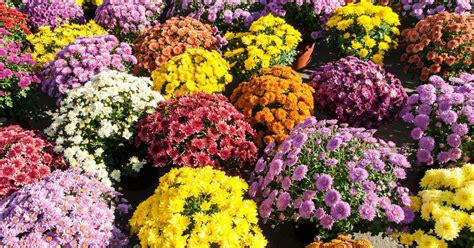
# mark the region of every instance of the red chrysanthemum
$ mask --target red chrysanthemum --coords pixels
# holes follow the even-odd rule
[[[256,160],[257,149],[252,140],[256,133],[245,120],[243,115],[236,110],[223,95],[196,94],[192,95],[184,95],[159,103],[155,113],[144,118],[138,124],[138,134],[136,140],[137,146],[144,145],[148,147],[148,153],[157,168],[168,165],[179,166],[192,166],[196,167],[209,165],[219,169],[224,169],[232,174],[239,173],[239,169],[249,166]]]
[[[0,127],[0,198],[18,189],[27,184],[33,183],[41,179],[47,175],[52,171],[56,169],[64,169],[66,166],[60,156],[53,151],[53,146],[38,133],[33,131],[25,130],[18,126],[12,125],[13,126]]]
[[[22,32],[25,34],[31,34],[30,30],[28,29],[27,24],[28,19],[26,15],[20,12],[14,8],[7,8],[6,4],[4,2],[0,2],[0,28],[4,28],[10,33]]]

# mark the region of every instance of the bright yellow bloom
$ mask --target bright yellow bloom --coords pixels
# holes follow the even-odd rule
[[[452,219],[448,217],[442,217],[436,221],[435,227],[435,231],[438,236],[445,240],[451,241],[458,237],[460,230],[460,229],[457,223]]]
[[[348,4],[337,9],[330,18],[327,23],[329,30],[330,37],[337,45],[345,55],[353,55],[365,60],[370,59],[378,64],[383,65],[383,58],[385,53],[391,48],[397,47],[397,37],[400,34],[397,28],[400,24],[398,16],[390,7],[382,6],[376,6],[370,2],[364,1]]]
[[[139,205],[130,220],[132,234],[137,234],[142,247],[210,247],[213,243],[223,247],[265,247],[267,242],[258,226],[257,209],[255,202],[244,199],[248,186],[245,181],[237,177],[226,176],[224,172],[207,167],[195,168],[184,167],[178,169],[174,169],[160,178],[160,183],[153,195]]]
[[[296,55],[296,48],[299,42],[302,40],[301,35],[296,29],[286,23],[284,19],[272,15],[268,15],[260,18],[251,25],[248,32],[236,33],[237,34],[229,33],[225,35],[229,42],[228,49],[223,55],[230,63],[232,68],[233,74],[241,80],[248,80],[252,74],[257,73],[260,69],[278,65],[287,65],[291,63]]]
[[[227,84],[232,81],[232,77],[229,72],[230,68],[229,64],[222,57],[217,51],[209,51],[202,49],[187,49],[184,53],[174,57],[152,72],[151,76],[154,82],[153,89],[161,93],[166,98],[170,98],[177,94],[189,94],[201,92],[211,93],[222,92]]]
[[[469,210],[474,208],[474,185],[470,185],[459,189],[456,192],[454,196],[454,203],[462,209]]]
[[[81,36],[90,37],[100,34],[106,34],[107,32],[93,21],[91,21],[86,24],[74,24],[64,23],[55,29],[53,30],[48,26],[40,27],[38,32],[27,36],[28,41],[33,45],[34,52],[32,54],[35,60],[37,66],[41,67],[45,63],[53,61],[56,54],[58,52],[77,38]]]
[[[440,240],[435,237],[430,235],[425,234],[421,236],[421,238],[416,242],[418,243],[418,247],[427,248],[442,248],[447,247],[447,244],[442,240]]]

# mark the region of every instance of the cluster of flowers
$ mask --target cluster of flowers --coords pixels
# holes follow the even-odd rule
[[[244,199],[248,186],[245,181],[237,177],[226,176],[224,172],[215,170],[210,167],[202,168],[185,168],[173,169],[168,173],[160,178],[160,183],[152,196],[139,205],[130,220],[132,233],[137,233],[143,247],[156,247],[160,246],[169,247],[175,246],[180,247],[222,247],[226,246],[233,247],[266,247],[267,242],[258,226],[257,207],[253,201]]]
[[[373,248],[373,247],[370,241],[366,239],[360,239],[352,240],[350,236],[345,236],[341,235],[334,239],[329,242],[324,243],[320,241],[317,241],[310,244],[305,247],[306,248],[346,248],[346,247],[350,248],[354,247],[355,248]]]
[[[26,35],[31,33],[27,25],[28,17],[14,8],[8,8],[4,2],[0,2],[0,29],[4,29],[8,32],[8,36],[6,38],[14,42],[22,42],[26,39]],[[5,31],[2,32],[5,33]]]
[[[474,14],[459,14],[443,12],[438,14],[430,16],[417,23],[415,27],[406,29],[402,31],[403,43],[406,47],[405,53],[401,56],[401,60],[410,63],[405,67],[405,71],[411,71],[419,75],[419,78],[424,81],[428,79],[430,75],[441,75],[446,78],[453,76],[457,76],[463,72],[468,72],[472,71],[472,55],[474,51]]]
[[[198,94],[177,96],[176,98],[159,103],[155,113],[141,120],[138,125],[136,142],[138,146],[145,145],[148,150],[148,154],[153,160],[155,166],[162,167],[167,165],[176,166],[212,166],[218,169],[223,169],[234,174],[239,173],[241,169],[246,169],[255,162],[257,155],[257,149],[251,140],[256,133],[245,120],[243,115],[236,110],[223,95]]]
[[[474,219],[472,213],[474,210],[474,164],[466,164],[459,168],[443,169],[432,169],[427,171],[420,184],[422,188],[417,197],[412,198],[413,202],[411,208],[415,211],[420,213],[412,227],[413,233],[398,233],[396,235],[402,244],[408,246],[415,246],[415,242],[420,247],[470,247],[474,246],[474,241],[472,238],[474,234]]]
[[[303,38],[306,41],[323,37],[323,32],[326,28],[326,22],[336,9],[344,5],[345,4],[344,0],[321,0],[299,1],[291,1],[271,0],[266,4],[265,9],[262,13],[264,15],[268,13],[271,13],[276,16],[284,17],[288,23],[296,28],[304,35]]]
[[[386,72],[382,67],[370,61],[363,61],[354,57],[350,56],[334,62],[330,62],[320,67],[312,76],[310,84],[315,90],[314,96],[316,104],[319,108],[327,110],[331,114],[335,115],[340,122],[350,124],[351,126],[373,128],[392,121],[398,118],[400,112],[406,103],[407,95],[400,81],[391,74]]]
[[[383,59],[385,54],[389,49],[398,46],[396,36],[400,35],[397,27],[400,23],[398,16],[390,7],[380,6],[375,6],[369,2],[361,1],[361,2],[344,6],[337,9],[327,23],[330,38],[337,46],[341,55],[351,55],[363,59],[369,59],[378,64],[383,65]]]
[[[141,170],[145,162],[138,157],[140,154],[136,151],[134,144],[135,125],[143,115],[152,113],[158,101],[162,100],[161,95],[151,89],[151,81],[146,78],[138,78],[125,73],[114,71],[104,71],[95,76],[82,87],[70,90],[57,111],[53,113],[53,123],[44,131],[49,136],[55,139],[57,152],[62,152],[67,162],[73,167],[79,167],[89,173],[94,174],[106,184],[111,185],[110,177],[116,182],[120,181],[122,175],[133,175]]]
[[[30,18],[28,23],[32,30],[37,31],[39,27],[45,26],[49,26],[53,28],[57,27],[61,24],[67,22],[71,22],[76,23],[85,21],[84,13],[80,5],[79,5],[73,0],[24,0],[22,5],[21,10],[24,13]]]
[[[49,143],[36,132],[24,130],[17,125],[0,127],[0,198],[1,198],[18,189],[24,186],[35,182],[48,175],[52,170],[65,168],[65,165],[59,155],[53,152],[53,145]]]
[[[32,55],[26,52],[22,52],[22,43],[12,41],[8,38],[9,32],[3,28],[0,28],[0,112],[0,116],[6,116],[10,117],[25,114],[30,114],[29,112],[38,107],[36,106],[30,109],[30,94],[40,82],[39,78],[32,72],[34,61]]]
[[[243,113],[245,117],[251,125],[257,132],[255,139],[256,146],[263,147],[270,143],[283,141],[293,128],[294,126],[313,114],[313,99],[312,95],[314,91],[310,86],[302,82],[301,77],[293,70],[289,67],[280,66],[276,66],[272,68],[264,68],[248,82],[242,82],[233,92],[231,96],[231,101],[238,110]]]
[[[375,234],[387,231],[386,228],[395,223],[410,223],[415,215],[407,206],[411,205],[408,189],[397,184],[397,180],[406,178],[405,168],[411,167],[406,157],[396,152],[391,142],[387,143],[373,137],[373,132],[360,128],[347,128],[346,124],[337,125],[335,120],[316,121],[315,117],[310,117],[296,127],[284,142],[278,147],[273,143],[265,148],[265,156],[259,159],[251,176],[250,196],[259,202],[259,214],[265,220],[271,219],[277,224],[286,221],[309,222],[320,228],[318,235],[321,240],[333,238],[334,234],[355,232],[361,230]],[[378,225],[372,225],[368,222],[376,222]]]
[[[223,59],[221,55],[216,51],[210,51],[203,49],[193,49],[189,48],[183,53],[172,58],[165,63],[151,74],[154,84],[153,88],[167,98],[180,94],[189,94],[201,92],[210,93],[223,92],[226,85],[232,81],[232,75],[229,73],[230,67],[227,61]]]
[[[43,91],[48,93],[49,96],[57,98],[59,102],[66,94],[71,89],[80,87],[91,79],[95,75],[103,71],[108,70],[129,71],[132,65],[137,63],[137,59],[132,54],[132,48],[126,43],[120,43],[118,39],[112,35],[96,35],[92,37],[79,37],[56,54],[54,61],[50,63],[46,63],[41,74],[42,80],[41,86]]]
[[[141,74],[148,75],[157,68],[158,68],[173,57],[182,53],[188,48],[200,48],[208,50],[213,50],[219,47],[219,41],[213,34],[211,27],[202,23],[199,21],[189,17],[182,17],[178,18],[174,17],[169,19],[164,23],[147,30],[138,37],[134,44],[135,55],[138,59],[138,63],[134,68],[135,75]]]
[[[0,223],[0,245],[8,247],[18,247],[30,245],[41,247],[56,247],[60,246],[83,247],[101,247],[105,246],[120,247],[126,247],[128,240],[127,236],[120,231],[114,223],[116,213],[127,213],[131,207],[124,198],[112,188],[107,186],[96,179],[85,175],[81,175],[79,170],[73,170],[63,171],[56,170],[49,176],[38,182],[24,187],[11,195],[0,200],[0,215],[3,219]]]
[[[424,164],[431,165],[435,164],[444,167],[454,164],[462,164],[464,160],[468,161],[474,157],[474,138],[473,134],[474,116],[474,74],[462,74],[460,78],[451,78],[450,81],[444,81],[440,76],[431,76],[428,84],[421,85],[416,90],[408,99],[408,104],[402,112],[402,116],[403,120],[409,123],[414,123],[416,127],[411,131],[411,137],[418,142],[417,161]],[[449,85],[454,83],[459,85]]]
[[[32,44],[33,52],[32,54],[38,67],[42,67],[45,63],[53,61],[57,52],[58,52],[79,37],[91,37],[95,35],[108,33],[104,29],[92,21],[91,21],[86,24],[75,24],[65,23],[58,26],[57,28],[53,29],[49,26],[44,26],[39,28],[39,31],[34,34],[27,36],[27,40]]]
[[[161,15],[164,4],[161,0],[142,0],[138,1],[132,0],[106,0],[96,9],[94,20],[99,24],[108,30],[122,41],[125,41],[131,43],[136,39],[141,32],[159,23],[158,19]]]
[[[167,17],[176,16],[188,16],[206,23],[212,24],[214,26],[223,34],[230,32],[240,31],[244,28],[247,28],[255,19],[256,13],[252,10],[260,5],[258,3],[252,4],[251,1],[235,0],[218,1],[214,0],[206,1],[178,0],[172,0],[170,7],[167,13]]]
[[[286,23],[284,19],[269,14],[269,15],[260,18],[251,24],[248,32],[235,33],[229,32],[225,36],[229,43],[223,56],[231,63],[232,71],[232,75],[236,77],[241,81],[245,81],[249,80],[251,75],[258,73],[261,69],[279,65],[284,66],[292,63],[297,53],[296,48],[301,39],[301,33]]]
[[[453,12],[460,14],[464,13],[468,13],[472,8],[471,4],[469,0],[442,1],[426,0],[402,0],[403,10],[403,14],[411,16],[419,20],[423,19],[427,16],[436,14],[444,11]]]

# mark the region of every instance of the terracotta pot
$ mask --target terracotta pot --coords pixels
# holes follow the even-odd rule
[[[311,61],[313,50],[314,52],[315,43],[313,42],[311,43],[304,43],[299,46],[298,47],[298,54],[293,64],[293,69],[297,71],[303,69],[308,66]]]

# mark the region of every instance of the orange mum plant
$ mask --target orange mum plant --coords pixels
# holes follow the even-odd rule
[[[365,239],[352,240],[351,237],[347,236],[342,236],[342,235],[338,237],[338,238],[326,243],[320,242],[314,242],[306,246],[306,248],[374,248],[369,240]]]
[[[295,125],[312,115],[314,106],[313,97],[313,88],[303,82],[300,76],[288,66],[277,66],[272,68],[264,68],[248,82],[242,82],[233,92],[231,96],[231,101],[237,109],[243,113],[250,124],[257,132],[255,139],[256,146],[261,147],[274,141],[278,143],[284,140]]]
[[[427,80],[430,75],[440,75],[446,78],[457,76],[462,72],[473,72],[472,59],[474,51],[474,14],[461,14],[442,12],[438,14],[429,16],[416,24],[415,28],[409,28],[402,31],[403,43],[406,47],[406,51],[401,58],[402,61],[407,61],[409,65],[405,66],[405,71],[411,71],[417,73],[422,81]]]
[[[219,47],[219,40],[213,33],[211,26],[204,24],[197,20],[190,17],[174,17],[161,24],[157,25],[141,34],[134,43],[134,47],[135,55],[138,61],[134,68],[135,75],[149,75],[154,70],[159,67],[173,57],[181,54],[188,48],[200,48],[208,50],[213,50]]]

